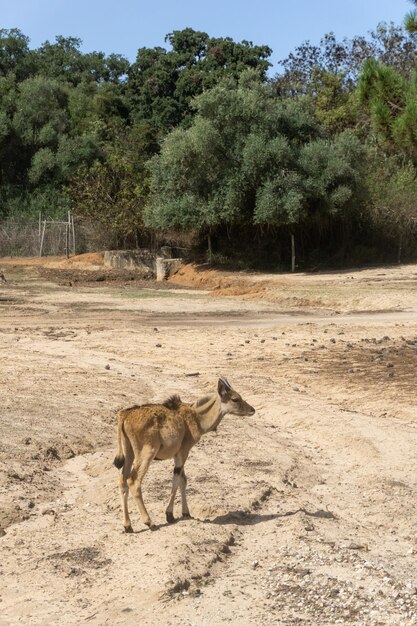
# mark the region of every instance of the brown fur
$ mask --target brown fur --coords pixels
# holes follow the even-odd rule
[[[164,406],[169,409],[174,410],[178,410],[182,403],[181,399],[179,395],[173,395],[163,402],[163,406]]]
[[[180,486],[182,502],[182,512],[184,517],[190,517],[186,497],[186,476],[183,468],[191,449],[199,440],[203,434],[215,428],[227,412],[237,415],[253,415],[255,410],[243,400],[225,379],[220,379],[218,385],[218,393],[207,396],[199,400],[193,405],[183,403],[178,395],[171,396],[161,404],[153,404],[137,405],[119,412],[118,421],[118,451],[113,464],[122,471],[120,478],[120,488],[124,517],[124,525],[126,532],[131,532],[131,524],[127,508],[128,488],[138,505],[143,521],[152,529],[154,528],[144,504],[141,489],[142,481],[152,460],[164,460],[173,458],[175,463],[171,498],[166,511],[166,517],[169,522],[174,521],[173,508],[176,491]]]

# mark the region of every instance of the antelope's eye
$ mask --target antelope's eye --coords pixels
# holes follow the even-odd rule
[[[232,401],[236,403],[237,402],[239,402],[239,398],[232,398]]]

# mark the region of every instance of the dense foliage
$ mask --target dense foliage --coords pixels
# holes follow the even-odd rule
[[[0,216],[33,219],[39,211],[58,216],[69,208],[111,234],[116,245],[139,245],[150,241],[154,233],[171,240],[183,232],[203,250],[207,236],[219,260],[246,258],[249,264],[288,267],[296,243],[299,265],[416,257],[415,234],[417,219],[417,15],[413,10],[405,17],[404,28],[382,24],[367,36],[339,42],[332,33],[325,35],[318,46],[305,41],[281,62],[281,72],[269,78],[271,48],[216,37],[188,28],[167,34],[167,47],[140,48],[133,64],[119,54],[82,53],[80,39],[64,36],[31,50],[28,38],[17,29],[0,30]]]
[[[169,134],[162,146],[161,154],[154,157],[151,163],[152,191],[146,214],[149,223],[156,228],[208,228],[237,224],[290,225],[301,224],[307,227],[311,221],[320,221],[323,215],[334,214],[348,209],[357,190],[363,150],[359,140],[348,130],[332,138],[325,138],[308,103],[302,100],[282,100],[274,97],[269,86],[259,83],[254,76],[243,74],[237,85],[233,80],[221,84],[199,96],[195,101],[196,114],[190,129],[179,128]]]

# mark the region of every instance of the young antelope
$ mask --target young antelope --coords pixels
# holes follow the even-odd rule
[[[166,511],[166,518],[169,523],[175,522],[173,513],[174,501],[178,487],[180,487],[182,504],[182,517],[190,517],[186,496],[187,479],[184,470],[184,465],[191,449],[205,433],[215,430],[222,419],[228,413],[239,416],[251,416],[256,412],[231,386],[225,378],[219,378],[216,393],[204,396],[192,405],[183,403],[179,396],[173,396],[161,404],[149,404],[133,407],[120,411],[118,418],[118,451],[113,463],[121,471],[119,484],[123,511],[123,523],[125,532],[133,532],[128,510],[128,498],[129,490],[136,502],[143,521],[151,530],[155,530],[143,501],[141,485],[152,460],[161,460],[174,459],[174,470],[171,496]]]

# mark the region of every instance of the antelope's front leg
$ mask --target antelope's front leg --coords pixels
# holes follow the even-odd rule
[[[185,518],[190,518],[191,516],[188,507],[187,499],[186,498],[186,494],[187,478],[185,474],[184,468],[183,466],[180,476],[180,487],[181,491],[182,509],[182,517]]]
[[[183,466],[176,464],[173,471],[173,477],[171,495],[168,505],[166,509],[166,519],[168,523],[172,523],[176,521],[173,514],[174,503],[177,490],[179,485],[181,481],[181,474],[183,470]]]

